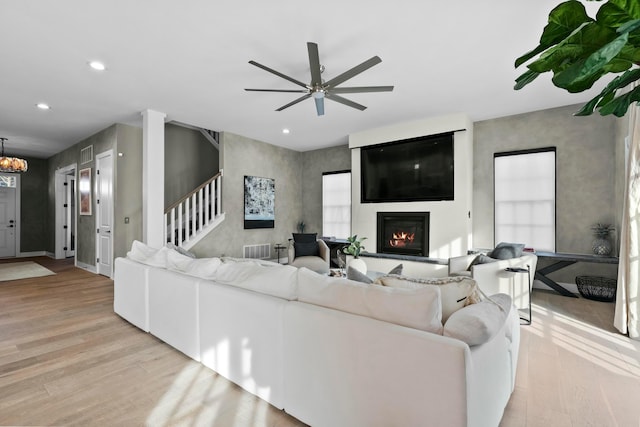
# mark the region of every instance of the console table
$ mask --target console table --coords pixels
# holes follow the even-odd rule
[[[540,251],[534,253],[539,258],[548,258],[555,262],[547,266],[536,270],[534,278],[540,280],[548,286],[564,296],[577,298],[577,296],[548,277],[546,275],[578,262],[618,264],[620,258],[616,257],[610,257],[586,254],[579,254],[561,253]]]

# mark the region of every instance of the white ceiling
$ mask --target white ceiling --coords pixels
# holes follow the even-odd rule
[[[140,112],[147,109],[165,112],[168,119],[218,131],[228,131],[301,152],[346,143],[350,133],[405,121],[462,112],[475,121],[582,102],[594,94],[570,94],[553,87],[546,75],[517,93],[512,82],[524,70],[514,70],[513,59],[536,46],[549,12],[560,0],[474,0],[440,1],[325,0],[319,3],[300,0],[134,0],[87,1],[83,0],[3,0],[0,4],[0,136],[9,137],[5,150],[10,154],[46,158],[116,122],[141,125]],[[299,89],[295,85],[247,63],[251,59],[305,82],[310,81],[306,41],[317,42],[327,80],[377,54],[383,62],[350,80],[342,86],[395,85],[394,92],[344,95],[368,107],[364,112],[330,101],[325,102],[325,116],[317,117],[312,99],[278,112],[273,110],[297,98],[299,94],[245,92],[244,88]],[[91,70],[86,63],[97,58],[109,68],[101,73]],[[51,104],[51,111],[41,111],[34,107],[39,101]],[[284,127],[291,129],[289,136],[282,133]],[[598,6],[589,1],[588,11]]]

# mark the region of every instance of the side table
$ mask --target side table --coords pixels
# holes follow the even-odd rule
[[[280,251],[281,251],[287,248],[283,245],[279,243],[277,243],[276,245],[275,243],[274,249],[276,252],[277,258],[277,262],[280,263]]]
[[[526,322],[525,324],[530,325],[532,321],[531,296],[531,275],[530,268],[527,264],[527,268],[515,267],[509,267],[504,270],[507,272],[513,273],[514,276],[519,273],[527,273],[527,281],[528,303],[528,319],[521,316],[519,316],[521,321]]]

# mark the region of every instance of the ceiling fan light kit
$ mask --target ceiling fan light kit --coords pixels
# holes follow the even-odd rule
[[[316,111],[318,116],[324,115],[324,102],[325,98],[362,111],[368,108],[337,94],[352,93],[383,92],[389,92],[393,90],[392,86],[337,87],[341,84],[381,62],[379,57],[375,56],[333,78],[326,82],[322,81],[321,74],[325,69],[320,63],[317,43],[309,42],[307,44],[311,77],[311,82],[307,84],[252,60],[248,62],[255,66],[300,86],[305,89],[245,89],[246,91],[267,92],[300,93],[305,94],[275,111],[281,111],[309,98],[313,98],[316,105]]]

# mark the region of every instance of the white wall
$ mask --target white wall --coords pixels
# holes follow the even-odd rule
[[[436,118],[432,118],[398,124],[392,126],[364,131],[349,136],[349,146],[351,150],[352,174],[352,234],[368,237],[365,245],[368,252],[375,252],[377,212],[424,211],[430,212],[430,229],[429,256],[433,258],[447,258],[464,254],[473,246],[471,239],[472,221],[470,217],[472,199],[473,153],[472,147],[473,139],[473,124],[464,113]],[[379,203],[361,203],[360,162],[360,147],[422,136],[432,135],[454,131],[454,201]]]

